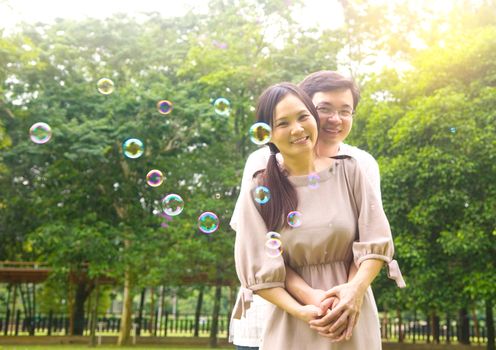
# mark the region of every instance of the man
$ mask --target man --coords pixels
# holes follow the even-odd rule
[[[352,128],[353,116],[360,98],[359,89],[353,81],[334,71],[320,71],[311,74],[304,79],[299,85],[311,98],[319,114],[320,122],[319,140],[316,146],[319,155],[325,157],[340,155],[349,155],[357,160],[380,199],[380,176],[378,164],[370,154],[353,146],[348,145],[343,142],[349,134]],[[246,316],[240,320],[231,319],[232,324],[230,338],[239,350],[243,349],[258,349],[263,333],[265,316],[270,308],[275,306],[255,294],[251,308],[246,311]],[[245,167],[241,184],[243,188],[250,185],[254,173],[265,168],[270,155],[269,147],[264,147],[252,153],[248,158]],[[233,229],[237,228],[239,206],[237,202],[230,224]],[[315,299],[301,300],[313,304],[320,301]]]

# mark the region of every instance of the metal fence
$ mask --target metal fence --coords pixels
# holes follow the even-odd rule
[[[441,322],[438,335],[434,336],[428,322],[423,320],[412,320],[406,319],[400,324],[398,319],[381,319],[381,335],[384,340],[391,341],[402,341],[412,343],[418,342],[423,343],[427,342],[454,343],[458,342],[461,329],[457,321]],[[45,315],[38,315],[33,319],[25,318],[19,309],[14,315],[0,315],[0,334],[12,336],[23,335],[33,334],[38,336],[63,335],[69,335],[69,320],[67,315],[56,315],[52,313]],[[189,314],[177,315],[166,313],[159,317],[157,312],[152,319],[149,315],[141,319],[135,318],[133,324],[133,333],[142,336],[157,336],[161,337],[174,336],[193,336],[195,329],[194,315]],[[98,317],[96,332],[101,335],[116,335],[120,328],[120,316],[111,315],[106,317]],[[485,344],[487,340],[487,330],[484,320],[474,323],[471,319],[469,330],[471,344]],[[198,336],[208,336],[211,330],[212,316],[201,316],[198,325]],[[229,315],[220,315],[217,336],[222,337],[227,337],[229,320]],[[85,318],[83,335],[90,335],[90,320]]]
[[[34,335],[69,335],[69,318],[65,315],[56,315],[52,313],[48,315],[38,315],[33,319],[24,317],[19,309],[13,316],[5,315],[0,315],[0,334],[8,336],[28,335],[31,329]],[[193,336],[195,329],[194,315],[185,314],[177,316],[168,313],[164,313],[162,317],[143,317],[140,321],[137,317],[133,321],[133,333],[144,336]],[[101,334],[118,334],[120,327],[121,318],[113,315],[106,317],[98,317],[96,331]],[[209,335],[211,330],[212,320],[212,316],[201,316],[198,325],[198,331],[199,335]],[[218,322],[218,329],[217,336],[226,338],[229,319],[227,315],[220,315]],[[84,319],[84,335],[89,335],[90,331],[90,319]]]

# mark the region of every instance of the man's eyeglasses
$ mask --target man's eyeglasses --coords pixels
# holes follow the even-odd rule
[[[346,110],[348,109],[340,110],[338,111],[326,106],[318,106],[316,107],[318,114],[319,112],[319,116],[328,117],[333,117],[337,114],[340,118],[341,119],[348,119],[352,118],[353,114],[353,110]]]

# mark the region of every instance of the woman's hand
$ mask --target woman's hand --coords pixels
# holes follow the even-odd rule
[[[311,328],[316,330],[321,335],[330,338],[334,341],[349,340],[351,337],[353,329],[358,320],[359,314],[363,301],[365,290],[359,288],[351,282],[348,282],[330,289],[325,293],[326,297],[321,304],[321,308],[329,308],[331,305],[331,310],[326,313],[323,317],[309,322]],[[331,298],[337,298],[338,300],[331,300]],[[332,306],[334,302],[334,307]]]
[[[309,322],[313,320],[317,320],[321,315],[322,317],[322,312],[320,308],[314,305],[301,305],[296,312],[294,316],[301,320],[308,323]]]

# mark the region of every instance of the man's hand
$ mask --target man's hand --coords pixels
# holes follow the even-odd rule
[[[311,328],[316,330],[321,335],[330,338],[334,341],[349,340],[351,337],[353,329],[358,320],[360,310],[362,305],[365,292],[358,288],[353,283],[345,283],[329,290],[325,293],[326,297],[321,304],[321,308],[325,308],[330,306],[332,310],[328,311],[323,317],[309,322]],[[338,298],[337,299],[331,300],[331,298]]]

